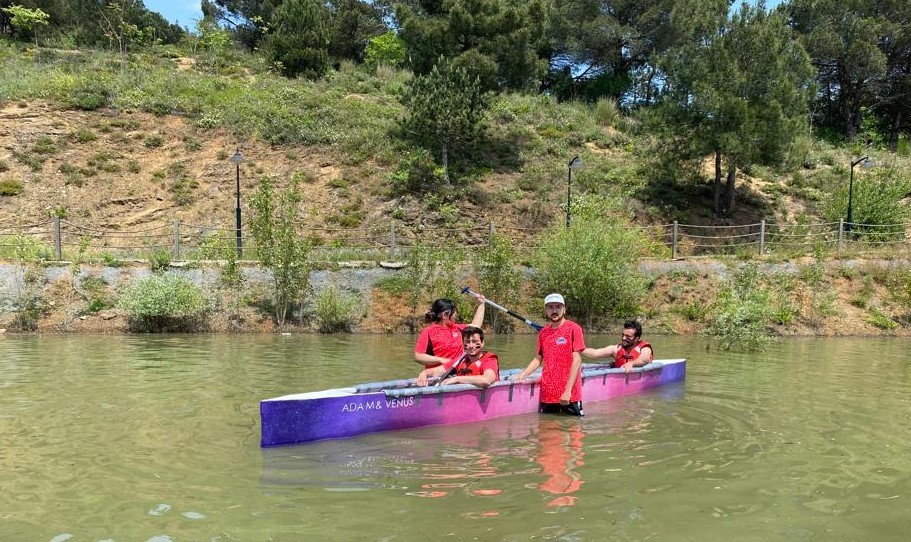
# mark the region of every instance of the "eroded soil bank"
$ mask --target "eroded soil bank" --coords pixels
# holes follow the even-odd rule
[[[760,271],[776,285],[776,295],[785,296],[787,309],[770,325],[772,333],[789,336],[911,336],[911,295],[907,260],[834,260],[821,262],[810,259],[776,263],[758,263]],[[35,265],[0,263],[0,330],[17,333],[20,308],[29,297],[41,308],[31,331],[70,333],[126,333],[130,331],[128,315],[116,306],[117,292],[129,283],[152,273],[147,262],[133,262],[116,266],[55,264]],[[711,260],[642,261],[639,268],[650,280],[649,289],[637,315],[649,334],[695,334],[704,330],[724,284],[743,262]],[[213,308],[199,331],[216,332],[266,333],[279,331],[267,309],[271,278],[269,272],[254,266],[241,267],[244,280],[242,288],[226,288],[221,284],[219,268],[175,263],[169,272],[182,273],[206,292]],[[371,262],[364,262],[343,269],[313,271],[310,284],[315,292],[330,284],[359,296],[364,310],[355,317],[355,333],[408,333],[414,330],[431,299],[414,308],[408,300],[384,289],[381,283],[401,270]],[[539,300],[531,294],[511,308],[534,319],[541,319]],[[597,322],[581,322],[591,332],[615,332],[621,319],[606,318]],[[296,319],[280,331],[313,332],[317,329],[312,319]],[[529,333],[525,326],[514,326],[516,332]],[[465,276],[465,284],[476,285],[471,276]],[[309,314],[306,302],[303,313]]]

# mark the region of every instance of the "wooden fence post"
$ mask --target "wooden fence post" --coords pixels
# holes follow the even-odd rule
[[[180,220],[174,220],[173,225],[173,254],[175,260],[180,260]]]
[[[837,252],[841,252],[842,246],[842,236],[844,225],[843,219],[839,219],[838,226],[836,242],[836,246]]]
[[[766,223],[765,219],[762,219],[760,225],[759,251],[761,257],[765,252],[765,231]]]
[[[53,219],[53,231],[54,241],[56,260],[61,262],[62,258],[62,242],[61,225],[61,221],[59,216],[55,216]]]
[[[678,231],[679,225],[676,219],[673,223],[672,246],[672,259],[677,259],[678,251]]]
[[[397,246],[395,226],[395,221],[393,220],[390,224],[390,260],[394,261],[397,253]]]

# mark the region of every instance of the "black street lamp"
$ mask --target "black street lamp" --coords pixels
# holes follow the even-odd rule
[[[577,154],[568,164],[567,198],[566,211],[566,228],[570,227],[571,221],[571,192],[572,170],[582,166],[582,161]]]
[[[235,164],[236,168],[236,242],[237,256],[240,260],[242,256],[242,225],[240,201],[240,164],[243,160],[243,156],[238,148],[234,154],[229,160]]]
[[[870,163],[868,155],[851,162],[850,166],[849,197],[847,212],[847,217],[844,229],[847,232],[851,232],[853,225],[853,189],[854,169],[858,164],[862,164],[862,167],[869,167]]]

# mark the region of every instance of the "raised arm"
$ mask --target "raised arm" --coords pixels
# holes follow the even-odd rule
[[[482,328],[485,312],[486,302],[486,298],[482,295],[478,295],[476,299],[479,303],[473,318],[470,324],[472,327]]]

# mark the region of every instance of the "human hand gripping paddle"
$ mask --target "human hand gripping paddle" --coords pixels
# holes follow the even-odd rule
[[[455,362],[449,370],[444,373],[434,385],[437,386],[441,385],[443,381],[455,374],[459,366],[465,361],[470,358],[467,352],[466,352]]]
[[[537,331],[541,330],[543,326],[500,305],[488,299],[485,299],[485,303],[517,319],[522,321]],[[479,298],[479,294],[471,290],[470,287],[466,286],[460,291],[464,294],[468,294],[475,298]]]

